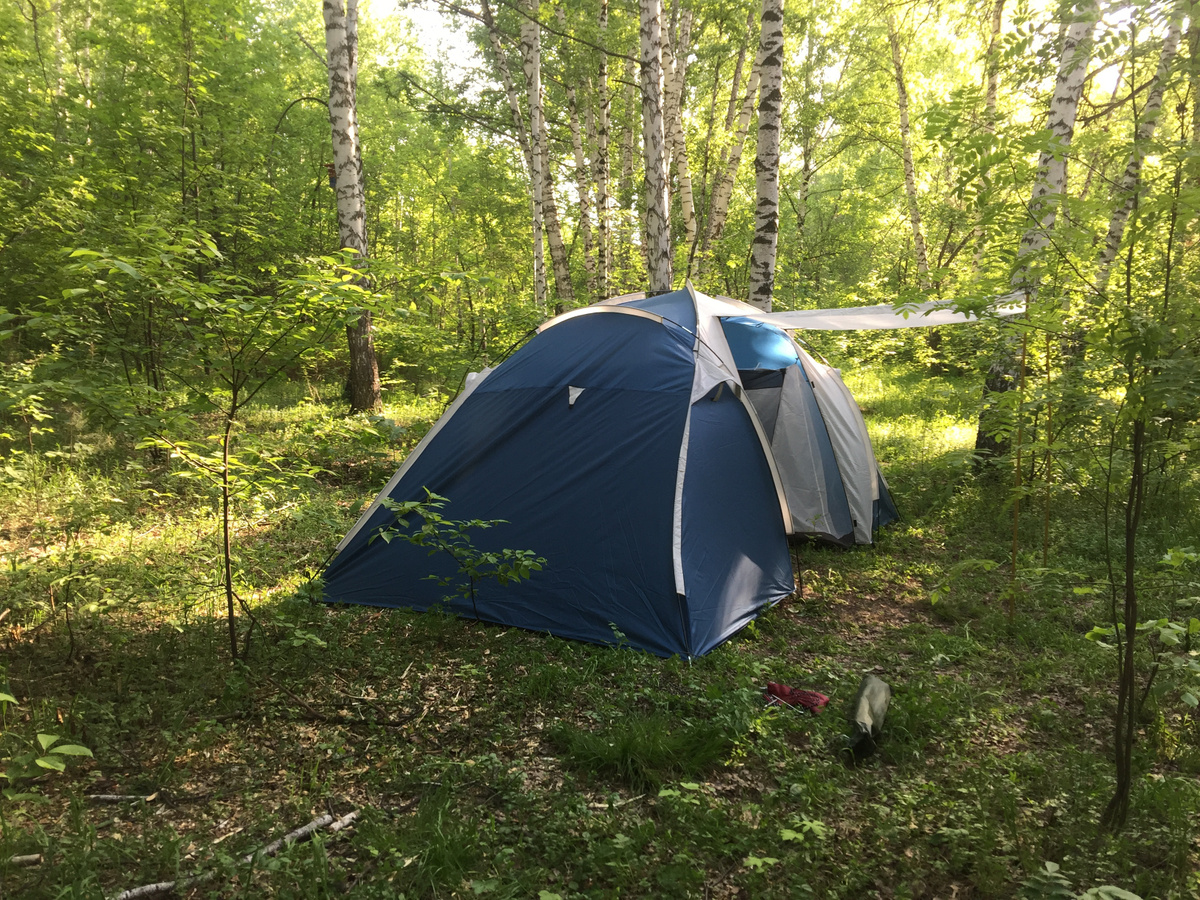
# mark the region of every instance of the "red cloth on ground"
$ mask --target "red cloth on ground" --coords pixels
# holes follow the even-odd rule
[[[814,715],[820,713],[829,701],[829,697],[819,692],[794,688],[778,683],[768,682],[765,695],[769,704],[780,704],[804,709]]]

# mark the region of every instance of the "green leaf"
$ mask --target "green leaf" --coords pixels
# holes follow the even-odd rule
[[[1080,900],[1142,900],[1141,896],[1110,885],[1106,885],[1091,889],[1080,895]]]
[[[39,733],[37,736],[37,740],[43,751],[47,750],[55,743],[59,740],[59,736],[45,733]]]
[[[65,770],[65,761],[60,757],[50,754],[36,759],[35,764],[43,768],[61,772]]]
[[[1194,708],[1200,706],[1200,701],[1196,696],[1196,695],[1189,691],[1182,692],[1181,698],[1186,704]]]
[[[749,868],[758,870],[768,866],[774,865],[778,863],[779,859],[771,857],[765,857],[747,856],[743,861],[743,865]]]
[[[14,802],[37,800],[46,799],[37,793],[25,792],[21,792],[10,789],[5,789],[3,793],[4,799]]]
[[[4,692],[0,692],[0,702],[10,703],[15,705],[19,705],[16,697],[8,693]]]
[[[803,833],[786,828],[780,830],[780,838],[785,841],[801,842],[805,839]]]
[[[80,756],[93,757],[94,755],[90,749],[81,745],[67,744],[54,747],[53,753],[71,756]]]

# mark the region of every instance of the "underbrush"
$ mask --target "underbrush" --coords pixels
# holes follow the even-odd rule
[[[1152,693],[1138,746],[1131,823],[1115,837],[1096,825],[1111,792],[1112,654],[1085,637],[1108,613],[1095,534],[1080,535],[1089,514],[1066,497],[1052,508],[1048,565],[1042,565],[1043,509],[1027,504],[1020,526],[1018,578],[1010,578],[1011,512],[1002,482],[976,476],[970,462],[972,399],[957,382],[871,368],[851,378],[904,519],[872,547],[845,552],[805,546],[796,553],[801,590],[726,645],[690,664],[447,617],[309,604],[301,588],[438,412],[431,404],[391,409],[385,418],[342,418],[307,393],[252,410],[245,432],[286,462],[239,498],[234,548],[245,659],[231,666],[218,588],[218,524],[211,488],[102,435],[88,456],[9,455],[0,489],[2,627],[0,755],[9,761],[9,798],[0,802],[0,895],[32,898],[105,897],[142,884],[206,873],[184,896],[325,897],[951,897],[1069,896],[1108,883],[1147,897],[1194,897],[1200,890],[1200,724],[1171,692]],[[855,768],[845,764],[846,708],[864,672],[879,674],[895,691],[878,752]],[[320,814],[363,811],[353,827],[244,862],[244,857]],[[760,690],[768,680],[818,690],[832,698],[822,716],[765,706]],[[64,767],[17,773],[10,761],[41,748],[38,734],[94,754],[62,757]],[[1194,577],[1189,563],[1146,576],[1173,604]],[[1189,515],[1155,524],[1164,546],[1196,545]]]

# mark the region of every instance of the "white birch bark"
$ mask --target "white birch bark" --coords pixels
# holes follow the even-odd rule
[[[557,213],[557,205],[549,184],[549,165],[544,117],[540,131],[542,136],[538,182],[541,186],[540,200],[535,186],[535,167],[529,129],[520,103],[520,95],[511,75],[499,32],[496,26],[487,0],[483,0],[481,17],[487,29],[494,61],[504,87],[517,136],[530,177],[531,191],[531,215],[533,236],[535,297],[540,308],[547,308],[548,285],[545,270],[545,250],[549,247],[557,292],[560,300],[572,300],[573,296]],[[521,47],[524,73],[528,76],[527,61],[523,31]],[[536,23],[526,23],[536,31]]]
[[[1147,144],[1152,140],[1160,115],[1164,92],[1174,58],[1178,49],[1182,28],[1179,18],[1172,17],[1162,44],[1158,65],[1135,132],[1133,146],[1124,171],[1115,191],[1117,204],[1111,217],[1104,244],[1099,255],[1095,280],[1095,291],[1101,297],[1106,292],[1112,266],[1122,241],[1126,225],[1134,207],[1141,184],[1141,171],[1147,152]]]
[[[1048,246],[1056,218],[1057,208],[1066,190],[1067,156],[1092,50],[1092,35],[1099,12],[1099,0],[1082,0],[1071,12],[1072,18],[1064,30],[1059,67],[1047,118],[1047,130],[1051,133],[1052,146],[1041,154],[1029,208],[1032,223],[1021,238],[1017,254],[1017,265],[1010,282],[1012,287],[1032,297],[1038,286],[1038,279],[1033,270],[1032,259]],[[992,395],[1015,389],[1020,366],[1010,342],[1004,342],[990,366],[984,383],[983,400],[976,437],[976,450],[989,456],[1008,451],[1008,438],[998,437],[987,425]]]
[[[323,0],[329,91],[329,112],[334,160],[339,240],[342,247],[354,251],[363,260],[367,255],[365,195],[356,105],[357,48],[357,0],[327,0]],[[347,326],[350,365],[347,385],[351,407],[355,410],[373,410],[381,407],[381,388],[373,340],[371,314],[367,311],[356,323]]]
[[[720,239],[727,217],[728,209],[754,110],[754,105],[759,89],[761,74],[762,53],[760,49],[752,66],[737,116],[736,126],[727,162],[717,173],[712,195],[707,225],[702,239],[700,256],[703,263],[712,242]]]
[[[670,291],[672,284],[670,236],[669,232],[665,137],[663,113],[664,82],[662,64],[662,0],[640,0],[640,34],[641,66],[640,77],[642,104],[643,134],[646,252],[648,288],[651,292]]]
[[[612,264],[612,245],[609,188],[610,172],[609,145],[609,102],[607,53],[601,52],[597,78],[596,153],[594,161],[595,168],[598,264],[596,296],[605,297],[609,295],[609,283]],[[599,44],[605,46],[608,26],[608,0],[600,0],[599,23]]]
[[[535,302],[540,310],[548,309],[548,290],[544,258],[544,181],[542,168],[544,156],[541,145],[543,131],[541,119],[542,113],[540,67],[540,29],[536,20],[540,0],[528,0],[527,6],[531,17],[521,21],[520,47],[530,112],[530,153],[528,158],[533,205],[535,212],[533,225]]]
[[[539,93],[539,101],[542,105],[541,123],[542,127],[541,142],[543,187],[542,192],[544,229],[554,276],[556,300],[554,311],[561,314],[566,304],[574,302],[574,293],[570,275],[568,254],[562,238],[554,191],[555,179],[552,172],[549,148],[550,144],[544,111],[544,98]],[[565,15],[560,7],[557,11],[557,17],[565,29]],[[540,31],[539,27],[539,65],[540,69]]]
[[[748,302],[765,311],[771,311],[775,276],[779,215],[778,208],[783,59],[783,0],[763,0],[761,21],[760,50],[762,60],[759,108],[758,143],[755,165],[756,177],[756,203],[755,230],[749,267]]]
[[[1191,138],[1193,147],[1200,146],[1200,23],[1197,15],[1193,15],[1189,18],[1188,33],[1189,61],[1192,102],[1192,134]],[[1200,187],[1200,157],[1194,157],[1191,168],[1196,172],[1195,183]]]
[[[584,151],[581,125],[579,120],[576,90],[568,86],[566,91],[567,95],[569,124],[575,165],[574,169],[579,210],[579,229],[583,244],[584,260],[589,292],[594,296],[597,290],[597,272],[591,225],[591,196],[589,186],[589,168]]]
[[[1031,258],[1048,246],[1056,218],[1057,209],[1066,188],[1067,158],[1086,74],[1091,59],[1092,35],[1098,15],[1099,0],[1083,0],[1075,8],[1072,20],[1065,29],[1057,77],[1047,119],[1047,129],[1051,134],[1053,146],[1040,155],[1038,172],[1029,207],[1032,223],[1022,237],[1018,250],[1018,264],[1010,282],[1015,289],[1030,292],[1037,288],[1031,272]]]
[[[733,143],[737,141],[736,154],[740,165],[741,144],[747,132],[752,111],[753,96],[757,89],[757,81],[753,80],[757,69],[757,55],[752,67],[753,88],[744,91],[741,78],[747,52],[754,34],[756,19],[755,10],[751,9],[747,14],[746,37],[740,47],[736,61],[724,123],[724,132],[731,136],[730,140],[723,142],[716,162],[713,166],[703,233],[699,247],[691,250],[690,264],[694,258],[698,274],[703,271],[711,241],[718,237],[723,226],[723,210],[718,221],[718,197],[725,178]],[[744,127],[735,132],[735,123],[741,123],[740,113],[745,111]],[[733,171],[736,178],[736,164]],[[727,207],[727,198],[723,209]]]
[[[554,194],[553,187],[555,180],[552,173],[549,151],[549,142],[544,113],[541,118],[542,134],[541,142],[543,189],[543,218],[547,243],[550,254],[556,293],[555,313],[560,313],[565,309],[564,304],[571,304],[574,300],[574,293],[570,275],[568,255],[562,236],[557,210],[557,201]]]
[[[997,114],[998,93],[999,87],[1000,56],[999,39],[1002,31],[1003,13],[1005,0],[994,0],[991,17],[990,40],[986,55],[986,81],[984,130],[994,134]]]
[[[614,266],[619,269],[619,287],[612,292],[618,294],[634,287],[632,250],[634,243],[632,239],[636,213],[633,209],[634,134],[638,127],[640,107],[636,100],[636,80],[637,64],[631,59],[626,59],[624,73],[624,108],[630,120],[624,132],[621,148],[621,165],[618,189],[620,200],[614,250]],[[645,242],[643,234],[640,246],[644,248]]]
[[[908,103],[908,95],[899,39],[893,15],[889,12],[886,17],[890,47],[897,93],[902,156],[908,210],[920,287],[927,291],[930,286],[928,258],[918,200]]]
[[[985,58],[986,85],[984,118],[981,126],[982,130],[990,134],[995,134],[999,85],[1000,57],[999,39],[1001,34],[1005,0],[994,0],[991,16],[990,40]],[[973,230],[972,238],[974,245],[973,270],[977,271],[981,264],[986,242],[986,232],[981,222],[977,222]]]
[[[663,66],[667,83],[666,96],[666,111],[668,138],[679,186],[678,193],[681,215],[685,228],[687,247],[691,248],[696,243],[697,231],[693,185],[690,172],[683,121],[682,108],[693,15],[689,9],[681,12],[675,47],[663,44]]]
[[[511,73],[499,31],[495,24],[488,0],[481,0],[481,17],[487,30],[493,61],[501,80],[512,116],[517,139],[526,163],[527,172],[531,170],[530,147],[525,118],[520,102],[520,95]]]

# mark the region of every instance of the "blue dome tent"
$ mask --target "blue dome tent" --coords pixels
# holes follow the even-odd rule
[[[754,318],[759,312],[745,303],[702,295],[689,286],[669,294],[624,296],[559,316],[497,368],[475,375],[340,544],[324,576],[327,601],[424,610],[439,604],[461,615],[598,643],[622,642],[659,655],[699,656],[711,650],[795,589],[787,545],[789,535],[812,535],[845,544],[871,542],[873,529],[895,515],[857,407],[834,370],[815,361],[783,330]],[[426,489],[450,499],[444,513],[454,519],[505,520],[473,538],[480,550],[529,549],[548,560],[544,570],[517,584],[479,583],[474,602],[449,597],[437,579],[452,576],[454,563],[404,541],[372,539],[396,520],[381,500],[421,500]]]

